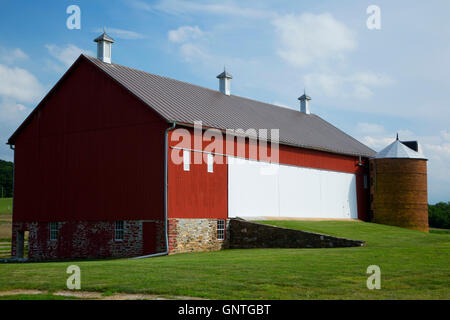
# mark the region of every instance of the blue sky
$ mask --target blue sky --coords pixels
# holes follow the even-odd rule
[[[429,162],[429,202],[450,201],[450,22],[450,1],[415,2],[413,7],[409,1],[187,1],[172,0],[152,1],[131,0],[49,1],[0,1],[0,131],[0,159],[12,160],[13,153],[4,142],[82,51],[95,56],[94,40],[104,26],[116,42],[113,46],[112,60],[117,63],[211,88],[218,88],[216,75],[222,71],[224,64],[233,76],[231,93],[292,108],[298,108],[297,97],[302,94],[304,86],[311,98],[311,111],[378,151],[392,141],[398,131],[401,140],[418,139]],[[81,30],[68,30],[66,8],[73,3],[81,8]],[[368,30],[366,8],[373,4],[379,6],[381,14],[381,30]]]

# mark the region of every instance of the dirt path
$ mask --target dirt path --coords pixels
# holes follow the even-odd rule
[[[68,290],[64,291],[59,291],[51,293],[56,296],[74,297],[82,299],[109,300],[202,300],[196,297],[178,296],[164,297],[159,295],[143,294],[137,294],[117,293],[106,296],[99,292],[79,291],[71,291]],[[15,289],[17,290],[0,291],[0,296],[26,295],[43,294],[47,294],[50,292],[39,290],[33,290]]]

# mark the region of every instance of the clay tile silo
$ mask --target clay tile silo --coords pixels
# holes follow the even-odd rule
[[[427,160],[420,151],[417,142],[413,141],[403,142],[398,140],[398,135],[395,141],[377,154],[374,158],[370,159],[371,195],[371,206],[372,222],[396,226],[428,232],[428,213],[427,190]]]

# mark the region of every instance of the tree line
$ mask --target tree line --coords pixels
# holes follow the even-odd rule
[[[0,160],[0,197],[9,198],[7,197],[12,197],[13,191],[13,163],[8,161]]]
[[[440,202],[433,205],[429,205],[428,209],[429,213],[429,226],[433,228],[441,228],[450,229],[450,202]]]

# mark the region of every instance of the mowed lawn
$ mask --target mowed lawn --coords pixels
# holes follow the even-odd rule
[[[82,290],[90,291],[156,294],[170,296],[186,296],[216,299],[450,299],[450,234],[430,234],[370,223],[343,221],[263,221],[265,223],[318,232],[367,241],[367,247],[323,249],[249,249],[180,254],[139,260],[124,259],[116,260],[0,264],[0,291],[15,289],[36,289],[53,291],[66,289],[66,268],[73,263],[81,267],[81,282]],[[366,270],[369,265],[378,265],[381,269],[381,290],[368,290],[366,286],[367,275]]]
[[[10,256],[11,244],[10,246],[11,239],[12,225],[11,221],[12,221],[12,198],[0,198],[0,258],[6,258]]]

